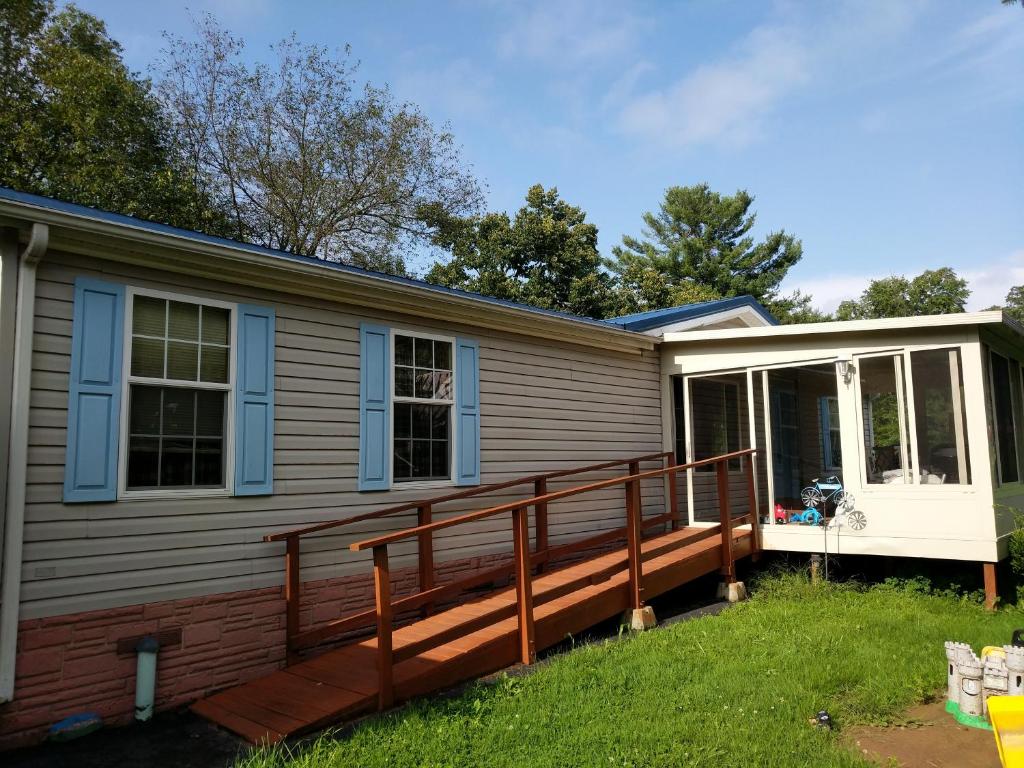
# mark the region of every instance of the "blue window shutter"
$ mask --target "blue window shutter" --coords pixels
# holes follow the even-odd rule
[[[456,485],[480,485],[480,427],[479,346],[476,341],[464,339],[456,339],[456,435],[455,444],[457,453],[456,462]]]
[[[235,495],[270,495],[273,491],[274,382],[275,311],[269,308],[247,305],[238,305],[235,398]]]
[[[123,351],[124,286],[82,277],[75,281],[74,297],[67,442],[64,487],[64,502],[94,502],[115,500],[117,495],[117,473]]]
[[[360,418],[358,491],[388,490],[389,484],[389,468],[391,449],[389,442],[390,418],[389,368],[390,364],[390,330],[386,327],[363,323],[360,328]]]

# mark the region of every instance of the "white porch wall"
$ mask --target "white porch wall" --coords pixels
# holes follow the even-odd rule
[[[994,509],[980,337],[976,327],[960,326],[820,336],[667,342],[662,347],[662,385],[669,388],[672,375],[744,370],[835,361],[869,353],[955,346],[961,349],[965,402],[965,417],[972,484],[968,485],[879,485],[866,483],[861,411],[854,380],[848,384],[837,374],[837,392],[840,406],[845,487],[856,496],[856,507],[867,515],[868,525],[861,533],[845,528],[827,535],[828,552],[993,561],[1005,554],[1008,529],[1001,523],[997,529],[997,514]],[[762,528],[765,549],[807,552],[825,552],[827,538],[820,527],[769,524]],[[666,419],[663,426],[666,446],[671,445],[674,425]]]

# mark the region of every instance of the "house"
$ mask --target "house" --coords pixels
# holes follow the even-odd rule
[[[758,303],[745,296],[598,322],[182,230],[0,188],[0,360],[0,435],[0,529],[3,533],[0,609],[0,746],[30,742],[64,716],[92,709],[114,723],[132,717],[136,639],[157,633],[162,639],[156,707],[171,707],[275,670],[285,662],[282,545],[263,536],[535,473],[670,451],[685,463],[754,448],[728,464],[729,497],[739,510],[747,471],[754,477],[764,549],[849,552],[994,562],[1004,557],[1021,488],[1022,329],[999,313],[780,327]],[[368,552],[348,552],[349,542],[385,533],[416,518],[413,511],[402,520],[367,520],[303,543],[301,580],[307,604],[295,620],[307,627],[373,604]],[[773,509],[799,509],[802,488],[822,474],[839,474],[868,523],[862,529],[777,522]],[[471,573],[507,558],[509,532],[483,520],[435,537],[438,572]],[[552,505],[550,537],[561,542],[615,527],[622,516],[622,493],[609,490]],[[692,527],[718,519],[715,476],[696,467],[680,475],[680,507]],[[393,579],[416,578],[413,543],[393,552]],[[662,492],[661,480],[647,480],[640,495],[645,512]]]

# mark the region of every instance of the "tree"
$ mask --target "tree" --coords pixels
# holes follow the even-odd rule
[[[893,276],[871,281],[858,300],[846,300],[839,305],[835,319],[845,320],[943,314],[963,312],[970,293],[966,280],[959,277],[952,268],[944,267],[934,270],[927,270],[912,279],[901,276]]]
[[[1009,290],[1006,296],[1004,306],[996,305],[986,308],[989,310],[1002,310],[1008,315],[1019,322],[1024,323],[1024,286],[1013,286]]]
[[[784,297],[779,295],[779,286],[789,269],[802,258],[801,242],[783,231],[770,233],[759,243],[750,234],[757,216],[749,210],[755,199],[743,189],[730,196],[716,193],[705,183],[693,186],[668,188],[658,211],[645,213],[643,238],[624,237],[622,246],[616,247],[608,266],[621,280],[620,303],[623,307],[640,306],[651,309],[672,305],[679,297],[694,294],[714,298],[750,295],[765,304],[775,313],[786,314],[810,300],[799,296]],[[637,285],[650,287],[656,282],[659,275],[665,286],[651,290],[638,289]]]
[[[434,233],[433,244],[452,253],[449,261],[435,265],[425,277],[429,282],[544,308],[599,318],[607,315],[612,297],[610,276],[601,270],[601,259],[597,249],[597,226],[587,222],[583,211],[561,199],[556,188],[547,189],[538,184],[527,190],[526,203],[511,219],[507,213],[489,213],[480,216],[462,217],[451,216],[438,206],[428,206],[421,210],[421,217]]]
[[[216,233],[222,219],[186,173],[176,164],[166,123],[148,82],[131,73],[122,62],[120,45],[110,38],[102,21],[69,5],[56,14],[51,0],[11,0],[0,5],[0,185],[171,224]]]
[[[348,49],[335,56],[322,47],[300,44],[294,35],[271,48],[277,55],[276,68],[243,60],[244,43],[207,16],[197,24],[198,40],[190,43],[170,35],[158,66],[161,76],[159,94],[174,123],[182,157],[230,213],[233,237],[275,248],[398,274],[405,273],[402,247],[430,235],[416,211],[427,205],[453,216],[477,211],[481,197],[477,183],[463,168],[451,133],[437,130],[414,105],[396,103],[387,88],[357,87]]]

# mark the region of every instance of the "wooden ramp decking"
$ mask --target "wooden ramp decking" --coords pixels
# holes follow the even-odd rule
[[[194,704],[193,711],[257,744],[266,744],[333,725],[377,709],[381,702],[377,636],[308,659],[265,677],[216,694]],[[521,640],[516,587],[511,586],[394,629],[390,636],[395,661],[393,667],[393,701],[403,701],[508,667],[521,659]],[[628,609],[631,605],[630,563],[627,546],[532,577],[533,646],[538,652]],[[720,527],[709,528],[683,528],[648,538],[640,544],[642,571],[640,581],[642,598],[647,600],[711,572],[732,566],[724,560],[748,555],[757,544],[750,528],[729,529],[732,547],[724,546]]]

